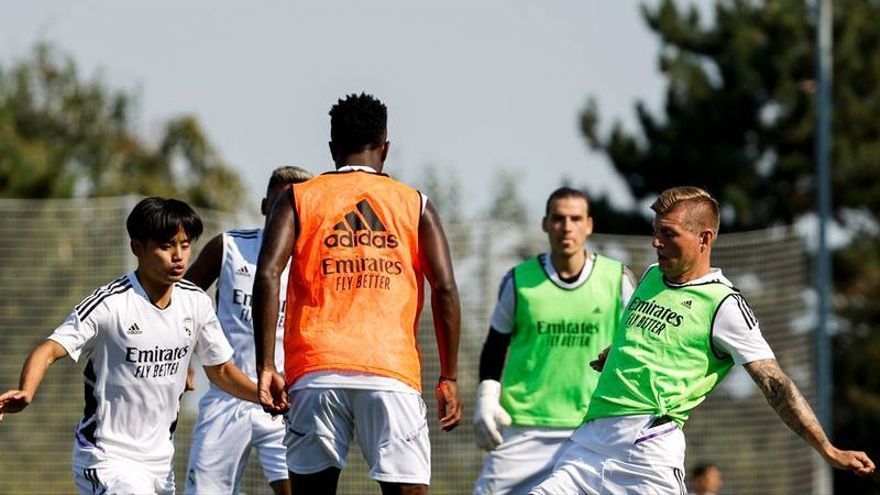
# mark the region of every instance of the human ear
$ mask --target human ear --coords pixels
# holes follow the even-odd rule
[[[132,239],[130,242],[130,249],[133,255],[138,258],[142,255],[144,251],[144,247],[142,243],[138,240]]]
[[[714,233],[710,230],[705,230],[700,233],[700,250],[702,251],[707,248],[710,247],[714,238]]]
[[[384,142],[383,149],[381,155],[381,160],[383,164],[386,160],[390,149],[391,144],[389,140]]]

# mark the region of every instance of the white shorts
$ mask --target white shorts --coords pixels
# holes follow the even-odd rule
[[[430,481],[430,447],[425,404],[420,394],[385,391],[325,388],[306,388],[289,391],[291,407],[286,416],[287,428],[284,442],[287,448],[287,463],[290,471],[299,474],[312,474],[331,467],[344,468],[351,441],[355,436],[370,468],[369,475],[375,481],[427,485]]]
[[[533,495],[557,495],[562,493],[584,495],[686,495],[683,465],[685,445],[683,431],[673,422],[656,424],[654,416],[629,416],[617,418],[604,418],[587,423],[577,430],[561,454],[552,474],[529,493]]]
[[[502,429],[503,441],[498,447],[486,455],[482,470],[475,486],[474,495],[527,495],[530,489],[548,477],[551,473],[558,456],[574,430],[554,428],[512,426]]]
[[[252,447],[256,449],[257,455],[267,481],[271,483],[288,477],[283,440],[285,427],[280,417],[273,418],[258,406],[224,394],[214,394],[210,392],[200,401],[198,417],[194,428],[187,469],[185,494],[226,494],[239,493],[244,469]]]
[[[175,491],[174,473],[170,461],[166,464],[148,464],[130,460],[104,459],[97,459],[93,456],[82,455],[75,450],[73,462],[74,483],[81,495],[173,495]]]

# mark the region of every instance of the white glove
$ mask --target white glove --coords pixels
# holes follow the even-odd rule
[[[508,426],[512,423],[511,417],[500,405],[501,384],[494,380],[484,380],[479,383],[477,394],[477,399],[474,416],[474,427],[476,442],[479,447],[487,451],[493,450],[502,442],[501,427]]]

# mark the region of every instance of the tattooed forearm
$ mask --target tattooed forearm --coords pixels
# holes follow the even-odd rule
[[[804,398],[797,387],[791,380],[780,368],[776,360],[770,359],[755,361],[744,366],[763,393],[771,406],[782,420],[789,428],[815,448],[821,452],[823,448],[829,445],[829,441],[810,406]]]

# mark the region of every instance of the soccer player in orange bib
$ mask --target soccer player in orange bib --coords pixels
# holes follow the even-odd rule
[[[290,395],[285,442],[291,482],[295,493],[333,494],[355,433],[369,467],[369,477],[379,482],[383,494],[425,494],[430,480],[430,454],[425,405],[421,397],[421,366],[417,340],[418,322],[423,300],[423,280],[428,280],[441,368],[436,388],[437,412],[441,427],[448,432],[460,423],[462,408],[456,383],[457,355],[460,326],[460,304],[446,239],[436,210],[423,194],[381,173],[391,144],[387,140],[385,105],[369,94],[351,94],[331,108],[331,153],[337,169],[292,187],[276,203],[268,221],[254,285],[254,321],[260,401],[268,412],[284,412]],[[277,372],[274,362],[274,331],[278,315],[279,278],[290,258],[285,325],[285,378]]]

